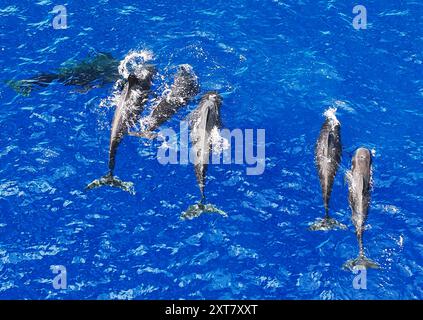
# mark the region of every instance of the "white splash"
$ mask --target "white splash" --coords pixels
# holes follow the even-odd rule
[[[156,121],[150,116],[152,115],[146,115],[148,116],[141,117],[138,121],[138,122],[134,127],[136,131],[144,132],[145,131],[149,128],[154,127],[156,123]]]
[[[99,106],[102,107],[110,108],[116,106],[119,102],[121,95],[122,88],[124,84],[122,79],[118,79],[115,83],[113,87],[112,94],[109,96],[101,100]]]
[[[349,102],[344,101],[340,100],[335,100],[334,102],[333,100],[333,105],[337,108],[338,108],[349,113],[356,113],[355,109],[351,106]]]
[[[105,98],[100,101],[100,107],[105,107],[110,108],[118,105],[121,98],[122,90],[124,86],[124,79],[128,78],[129,74],[133,73],[137,76],[141,78],[147,76],[142,72],[149,72],[144,68],[142,67],[144,63],[153,59],[153,53],[148,50],[142,50],[138,51],[131,51],[122,59],[118,68],[119,73],[122,78],[117,80],[113,86],[113,90],[111,95]],[[135,94],[133,98],[138,98]]]
[[[153,54],[151,51],[147,50],[142,50],[138,51],[132,51],[128,53],[120,63],[118,70],[120,74],[123,78],[126,78],[132,73],[138,74],[136,73],[140,70],[139,66],[153,59]]]
[[[220,130],[215,126],[212,130],[210,134],[210,142],[212,146],[212,152],[216,154],[220,154],[224,150],[230,149],[229,148],[229,141],[225,138],[223,138],[220,134]]]
[[[397,241],[398,246],[402,249],[404,244],[404,239],[402,235],[400,235],[398,240]]]
[[[340,125],[340,123],[337,118],[336,115],[337,108],[331,107],[324,112],[324,116],[330,120],[332,127],[337,126],[335,125]]]

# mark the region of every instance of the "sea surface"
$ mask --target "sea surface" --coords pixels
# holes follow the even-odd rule
[[[416,0],[390,1],[271,1],[233,0],[219,1],[128,1],[63,1],[67,11],[67,29],[53,29],[55,0],[0,1],[0,299],[423,299],[423,293],[423,2]],[[160,95],[161,83],[170,83],[177,64],[190,64],[198,76],[202,92],[217,90],[223,97],[221,112],[224,127],[231,129],[265,129],[266,167],[262,175],[246,175],[247,164],[209,165],[206,189],[207,200],[226,212],[228,217],[206,214],[192,220],[182,220],[179,215],[200,198],[192,164],[160,164],[156,158],[161,141],[149,142],[127,136],[119,147],[115,172],[121,179],[135,182],[136,196],[118,189],[105,187],[87,191],[84,186],[107,172],[108,149],[113,107],[99,107],[113,92],[113,83],[82,93],[75,87],[54,83],[24,96],[15,92],[5,82],[12,79],[26,79],[43,72],[51,72],[70,59],[78,61],[103,51],[122,61],[130,52],[152,52],[160,76],[154,88]],[[357,255],[358,250],[344,178],[354,152],[361,145],[373,151],[373,190],[364,242],[368,257],[378,262],[382,268],[366,272],[366,289],[354,289],[353,282],[357,274],[342,269],[343,263]],[[310,232],[307,226],[324,213],[319,181],[314,161],[314,146],[324,119],[323,112],[334,106],[341,125],[343,148],[342,163],[335,181],[331,201],[331,215],[349,227],[346,231]],[[367,8],[367,29],[355,30],[353,9],[359,3]],[[54,289],[52,266],[66,267],[66,289]],[[198,98],[163,126],[178,130],[180,122],[199,103]]]

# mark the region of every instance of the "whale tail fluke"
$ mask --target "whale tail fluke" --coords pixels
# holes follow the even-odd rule
[[[158,136],[158,134],[153,132],[148,131],[140,132],[130,132],[132,131],[128,132],[128,135],[131,136],[148,139],[149,140],[153,140],[157,138]]]
[[[24,96],[29,96],[32,91],[37,87],[46,87],[54,81],[59,79],[61,77],[57,74],[53,73],[43,73],[29,79],[19,80],[10,80],[6,81],[6,84],[15,91],[20,94]]]
[[[370,259],[363,255],[359,255],[357,258],[349,260],[343,265],[343,269],[347,270],[348,269],[352,271],[358,267],[363,267],[366,269],[379,269],[380,267],[378,264]]]
[[[33,84],[30,83],[24,80],[10,80],[5,82],[7,85],[17,93],[21,95],[26,97],[30,95],[30,94],[33,90]]]
[[[346,225],[345,225],[334,219],[327,216],[326,217],[322,219],[318,219],[313,223],[310,225],[309,230],[314,231],[323,231],[336,230],[340,229],[343,230],[347,229]]]
[[[211,204],[204,204],[200,202],[199,203],[189,206],[189,207],[186,211],[181,214],[181,219],[186,219],[191,220],[198,217],[204,213],[216,213],[221,215],[224,217],[228,217],[227,213],[219,209],[215,206]]]
[[[93,181],[87,185],[86,189],[90,190],[101,186],[105,186],[105,185],[119,188],[131,194],[131,195],[135,195],[134,183],[130,182],[126,182],[121,180],[110,173],[100,178]]]

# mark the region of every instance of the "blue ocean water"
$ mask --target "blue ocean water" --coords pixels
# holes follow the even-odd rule
[[[29,1],[0,0],[0,127],[0,299],[409,299],[423,299],[423,273],[423,165],[423,55],[423,4],[416,0],[392,1],[251,1],[232,0],[226,1],[66,1],[68,29],[53,30],[53,6],[60,4],[49,0]],[[25,96],[19,95],[3,83],[10,79],[22,79],[53,70],[68,59],[82,59],[96,51],[108,52],[121,60],[130,50],[149,50],[154,53],[156,66],[164,72],[181,63],[190,63],[199,77],[202,91],[217,90],[223,95],[222,116],[226,128],[266,129],[266,171],[260,176],[246,176],[246,165],[210,165],[206,190],[208,200],[226,211],[229,216],[205,215],[190,221],[180,220],[180,213],[200,198],[192,165],[160,165],[156,157],[158,142],[148,143],[126,137],[119,147],[116,174],[135,183],[137,193],[134,197],[113,187],[84,191],[85,184],[106,173],[112,109],[98,107],[101,101],[111,95],[112,84],[82,94],[57,82]],[[340,268],[345,261],[358,255],[343,176],[351,164],[351,155],[360,145],[374,150],[372,200],[364,242],[368,256],[378,262],[383,268],[367,272],[367,290],[353,288],[354,274]],[[331,201],[331,214],[349,227],[347,231],[309,232],[308,225],[324,213],[313,153],[325,109],[337,105],[344,149],[341,168],[336,178]],[[52,287],[52,265],[64,265],[67,270],[67,288],[58,290]],[[367,30],[354,30],[352,7],[363,4],[368,12]],[[187,112],[182,112],[165,125],[176,129]]]

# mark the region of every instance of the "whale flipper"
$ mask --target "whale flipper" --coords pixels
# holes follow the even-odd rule
[[[343,224],[339,222],[335,219],[328,217],[326,217],[322,219],[317,219],[314,223],[310,225],[309,230],[314,231],[324,231],[335,230],[339,229],[343,230],[347,229],[346,225]]]
[[[228,215],[223,211],[219,209],[215,206],[211,204],[207,204],[197,203],[198,204],[191,205],[186,211],[181,214],[181,219],[186,219],[191,220],[200,216],[201,214],[206,213],[216,213],[221,215],[224,217],[228,217]]]
[[[367,269],[379,269],[380,267],[378,264],[370,259],[363,255],[359,255],[357,258],[349,260],[343,265],[343,269],[347,269],[352,270],[357,266],[361,266]]]
[[[109,173],[109,174],[106,175],[100,178],[93,181],[87,185],[86,189],[93,189],[101,186],[105,186],[105,185],[119,188],[131,194],[131,195],[135,195],[134,184],[131,182],[126,182],[121,180]]]
[[[158,136],[158,134],[153,132],[148,131],[144,131],[140,132],[129,131],[128,134],[130,136],[138,137],[143,138],[145,138],[149,140],[153,140],[157,138]]]

